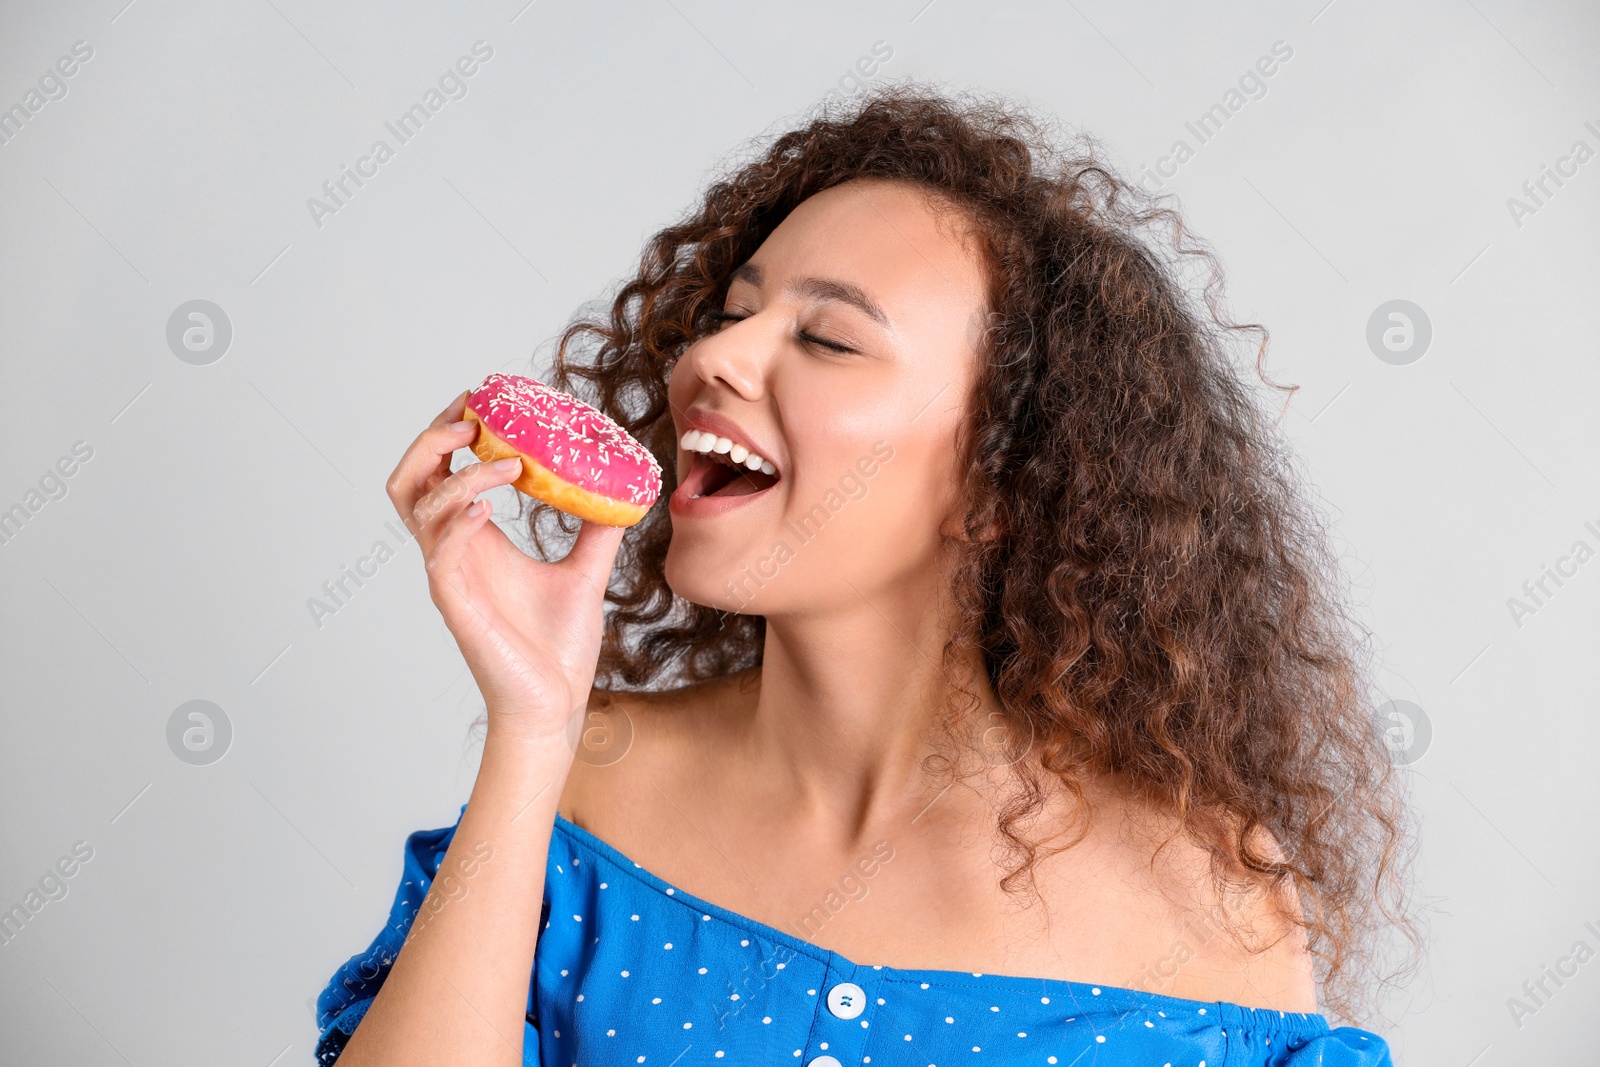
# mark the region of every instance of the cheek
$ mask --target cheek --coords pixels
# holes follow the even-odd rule
[[[924,559],[937,544],[943,502],[936,491],[950,480],[947,447],[901,433],[896,441],[880,427],[867,426],[866,432],[811,443],[787,502],[788,529],[829,549],[811,555],[817,566],[837,568],[846,558],[866,562],[876,568],[898,561]]]
[[[939,526],[953,499],[960,474],[954,448],[960,412],[936,396],[931,404],[924,395],[942,392],[919,379],[913,383],[902,378],[891,381],[858,381],[851,389],[841,389],[835,381],[789,382],[783,405],[785,431],[797,466],[787,505],[791,520],[827,518],[835,529],[829,540],[853,553],[874,545],[880,554],[890,549],[921,557],[937,539]],[[955,387],[941,391],[952,397],[960,393]]]
[[[690,357],[688,351],[677,359],[669,370],[667,384],[669,397],[676,403],[681,395],[687,390],[692,373],[685,368],[685,364]]]

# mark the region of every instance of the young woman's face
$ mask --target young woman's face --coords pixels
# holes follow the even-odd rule
[[[934,210],[919,190],[905,183],[859,179],[827,189],[798,205],[736,273],[723,306],[728,320],[689,347],[673,368],[668,390],[678,437],[678,489],[669,501],[673,534],[664,568],[675,593],[697,604],[770,617],[878,600],[872,591],[928,576],[943,536],[955,530],[956,436],[974,377],[986,316],[983,268],[975,245],[963,239],[963,217]],[[726,437],[734,447],[704,455],[683,445],[691,445]],[[747,449],[768,463],[752,469]]]

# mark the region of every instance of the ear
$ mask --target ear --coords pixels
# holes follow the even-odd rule
[[[998,539],[1003,532],[1000,522],[991,516],[983,521],[976,531],[969,535],[965,528],[967,513],[966,509],[956,506],[941,521],[939,532],[945,538],[956,541],[982,543]]]

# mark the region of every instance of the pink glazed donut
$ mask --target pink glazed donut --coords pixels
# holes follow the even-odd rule
[[[661,468],[654,455],[605,414],[575,398],[529,377],[497,373],[489,375],[467,398],[462,418],[478,422],[478,432],[470,447],[483,462],[519,456],[524,470],[511,485],[525,494],[585,520],[608,526],[628,527],[638,522],[658,498],[662,487]]]

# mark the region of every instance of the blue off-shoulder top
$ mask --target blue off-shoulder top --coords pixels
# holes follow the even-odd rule
[[[1388,1046],[1379,1035],[1349,1026],[1332,1028],[1321,1013],[1292,1013],[1069,981],[862,964],[681,891],[557,813],[547,863],[543,910],[525,1021],[523,1063],[548,1067],[685,1067],[787,1063],[802,1067],[923,1067],[1071,1067],[1393,1067]],[[414,921],[457,827],[411,833],[388,924],[365,950],[340,966],[318,999],[318,1065],[333,1065],[385,978]]]

